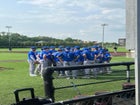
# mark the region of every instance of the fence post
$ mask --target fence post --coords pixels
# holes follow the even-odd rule
[[[127,72],[126,70],[127,76],[127,82],[131,83],[130,82],[130,65],[128,63],[127,68]]]
[[[55,71],[50,68],[45,68],[47,69],[43,70],[43,75],[44,85],[44,89],[46,98],[51,98],[53,102],[55,101],[54,94],[53,78],[52,76],[53,72]]]

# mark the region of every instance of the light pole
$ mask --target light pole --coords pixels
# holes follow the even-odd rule
[[[7,35],[9,35],[9,51],[11,51],[12,50],[11,45],[11,39],[10,32],[10,28],[12,28],[12,26],[6,26],[7,30],[8,28]]]
[[[108,24],[104,24],[106,23],[100,25],[103,27],[102,38],[102,47],[104,47],[104,32],[105,26],[109,25]]]

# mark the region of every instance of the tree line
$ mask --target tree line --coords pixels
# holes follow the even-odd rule
[[[96,41],[85,41],[87,42],[78,39],[74,39],[69,37],[65,39],[58,39],[50,37],[44,36],[29,37],[26,35],[22,35],[18,33],[14,33],[0,32],[0,48],[8,48],[10,46],[13,48],[23,48],[31,46],[35,46],[39,47],[44,46],[61,46],[59,45],[68,46],[73,46],[78,45],[82,47],[87,46],[91,46],[95,44],[100,44],[101,46],[101,43],[97,43]],[[106,46],[111,46],[116,45],[116,43],[105,43]]]

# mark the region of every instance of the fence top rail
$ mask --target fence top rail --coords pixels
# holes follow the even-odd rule
[[[76,68],[76,70],[80,69],[91,68],[101,67],[114,66],[127,66],[134,65],[134,62],[119,62],[115,63],[107,63],[105,64],[103,63],[91,65],[81,65],[66,67],[48,67],[47,70],[52,70],[56,71],[59,70],[57,71],[62,70],[75,70]]]
[[[114,95],[119,94],[130,92],[134,92],[135,91],[134,87],[133,89],[123,90],[115,92],[105,93],[98,95],[89,96],[76,99],[69,100],[65,101],[63,101],[64,104],[73,103],[81,101],[90,100],[90,99],[99,98],[103,97],[110,96]]]
[[[99,95],[85,96],[80,98],[70,99],[72,100],[61,101],[56,103],[46,104],[44,105],[64,105],[72,103],[74,103],[87,100],[95,99],[104,97],[111,96],[124,93],[131,92],[135,92],[135,88],[131,89],[130,89],[118,91],[115,92],[105,93]]]

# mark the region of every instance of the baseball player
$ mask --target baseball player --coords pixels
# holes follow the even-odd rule
[[[63,66],[63,62],[61,58],[63,53],[63,52],[62,48],[58,48],[58,51],[57,52],[53,52],[52,54],[54,57],[55,63],[56,61],[56,66],[58,67],[62,67]],[[64,74],[64,71],[60,70],[59,72],[58,70],[58,75],[60,76],[64,76],[65,72]]]
[[[110,63],[110,62],[112,58],[111,54],[109,53],[108,49],[106,49],[103,54],[103,63]],[[111,68],[109,67],[105,67],[104,69],[104,73],[105,72],[108,74],[112,73],[111,72]]]
[[[39,63],[36,68],[35,71],[36,76],[37,75],[41,74],[41,63]],[[37,51],[36,54],[37,61],[40,62],[41,60],[41,56],[43,49],[42,47],[41,50],[42,51]]]
[[[74,53],[70,51],[70,47],[66,47],[63,53],[62,57],[63,65],[64,67],[68,66],[75,65],[74,62]],[[67,77],[67,79],[71,79],[70,78],[71,71],[66,70],[65,73],[65,74]],[[74,74],[71,75],[75,78],[77,76]]]
[[[81,46],[75,46],[74,49],[74,59],[75,65],[82,65],[84,61],[84,59],[81,52],[80,47]],[[75,70],[74,69],[73,74],[77,75],[80,74],[81,76],[82,72],[81,70],[77,71],[79,70]]]
[[[29,64],[29,75],[32,76],[36,76],[35,72],[34,74],[35,70],[35,65],[39,63],[38,62],[36,56],[36,48],[37,47],[33,46],[31,47],[31,51],[28,52],[28,60],[27,60]]]
[[[84,60],[84,65],[89,65],[94,64],[94,60],[95,56],[93,52],[92,53],[91,48],[84,48],[83,54]],[[91,78],[89,77],[91,69],[88,68],[84,70],[85,72],[85,77],[83,78]],[[93,70],[92,69],[92,71],[93,71]]]
[[[51,53],[50,54],[49,47],[48,46],[44,46],[43,49],[43,50],[41,54],[41,61],[40,59],[41,67],[41,76],[42,78],[43,71],[48,67],[52,66]]]
[[[52,64],[51,66],[56,66],[56,62],[54,56],[53,52],[54,53],[58,51],[55,50],[55,46],[50,46],[49,51],[51,58],[50,57]]]

